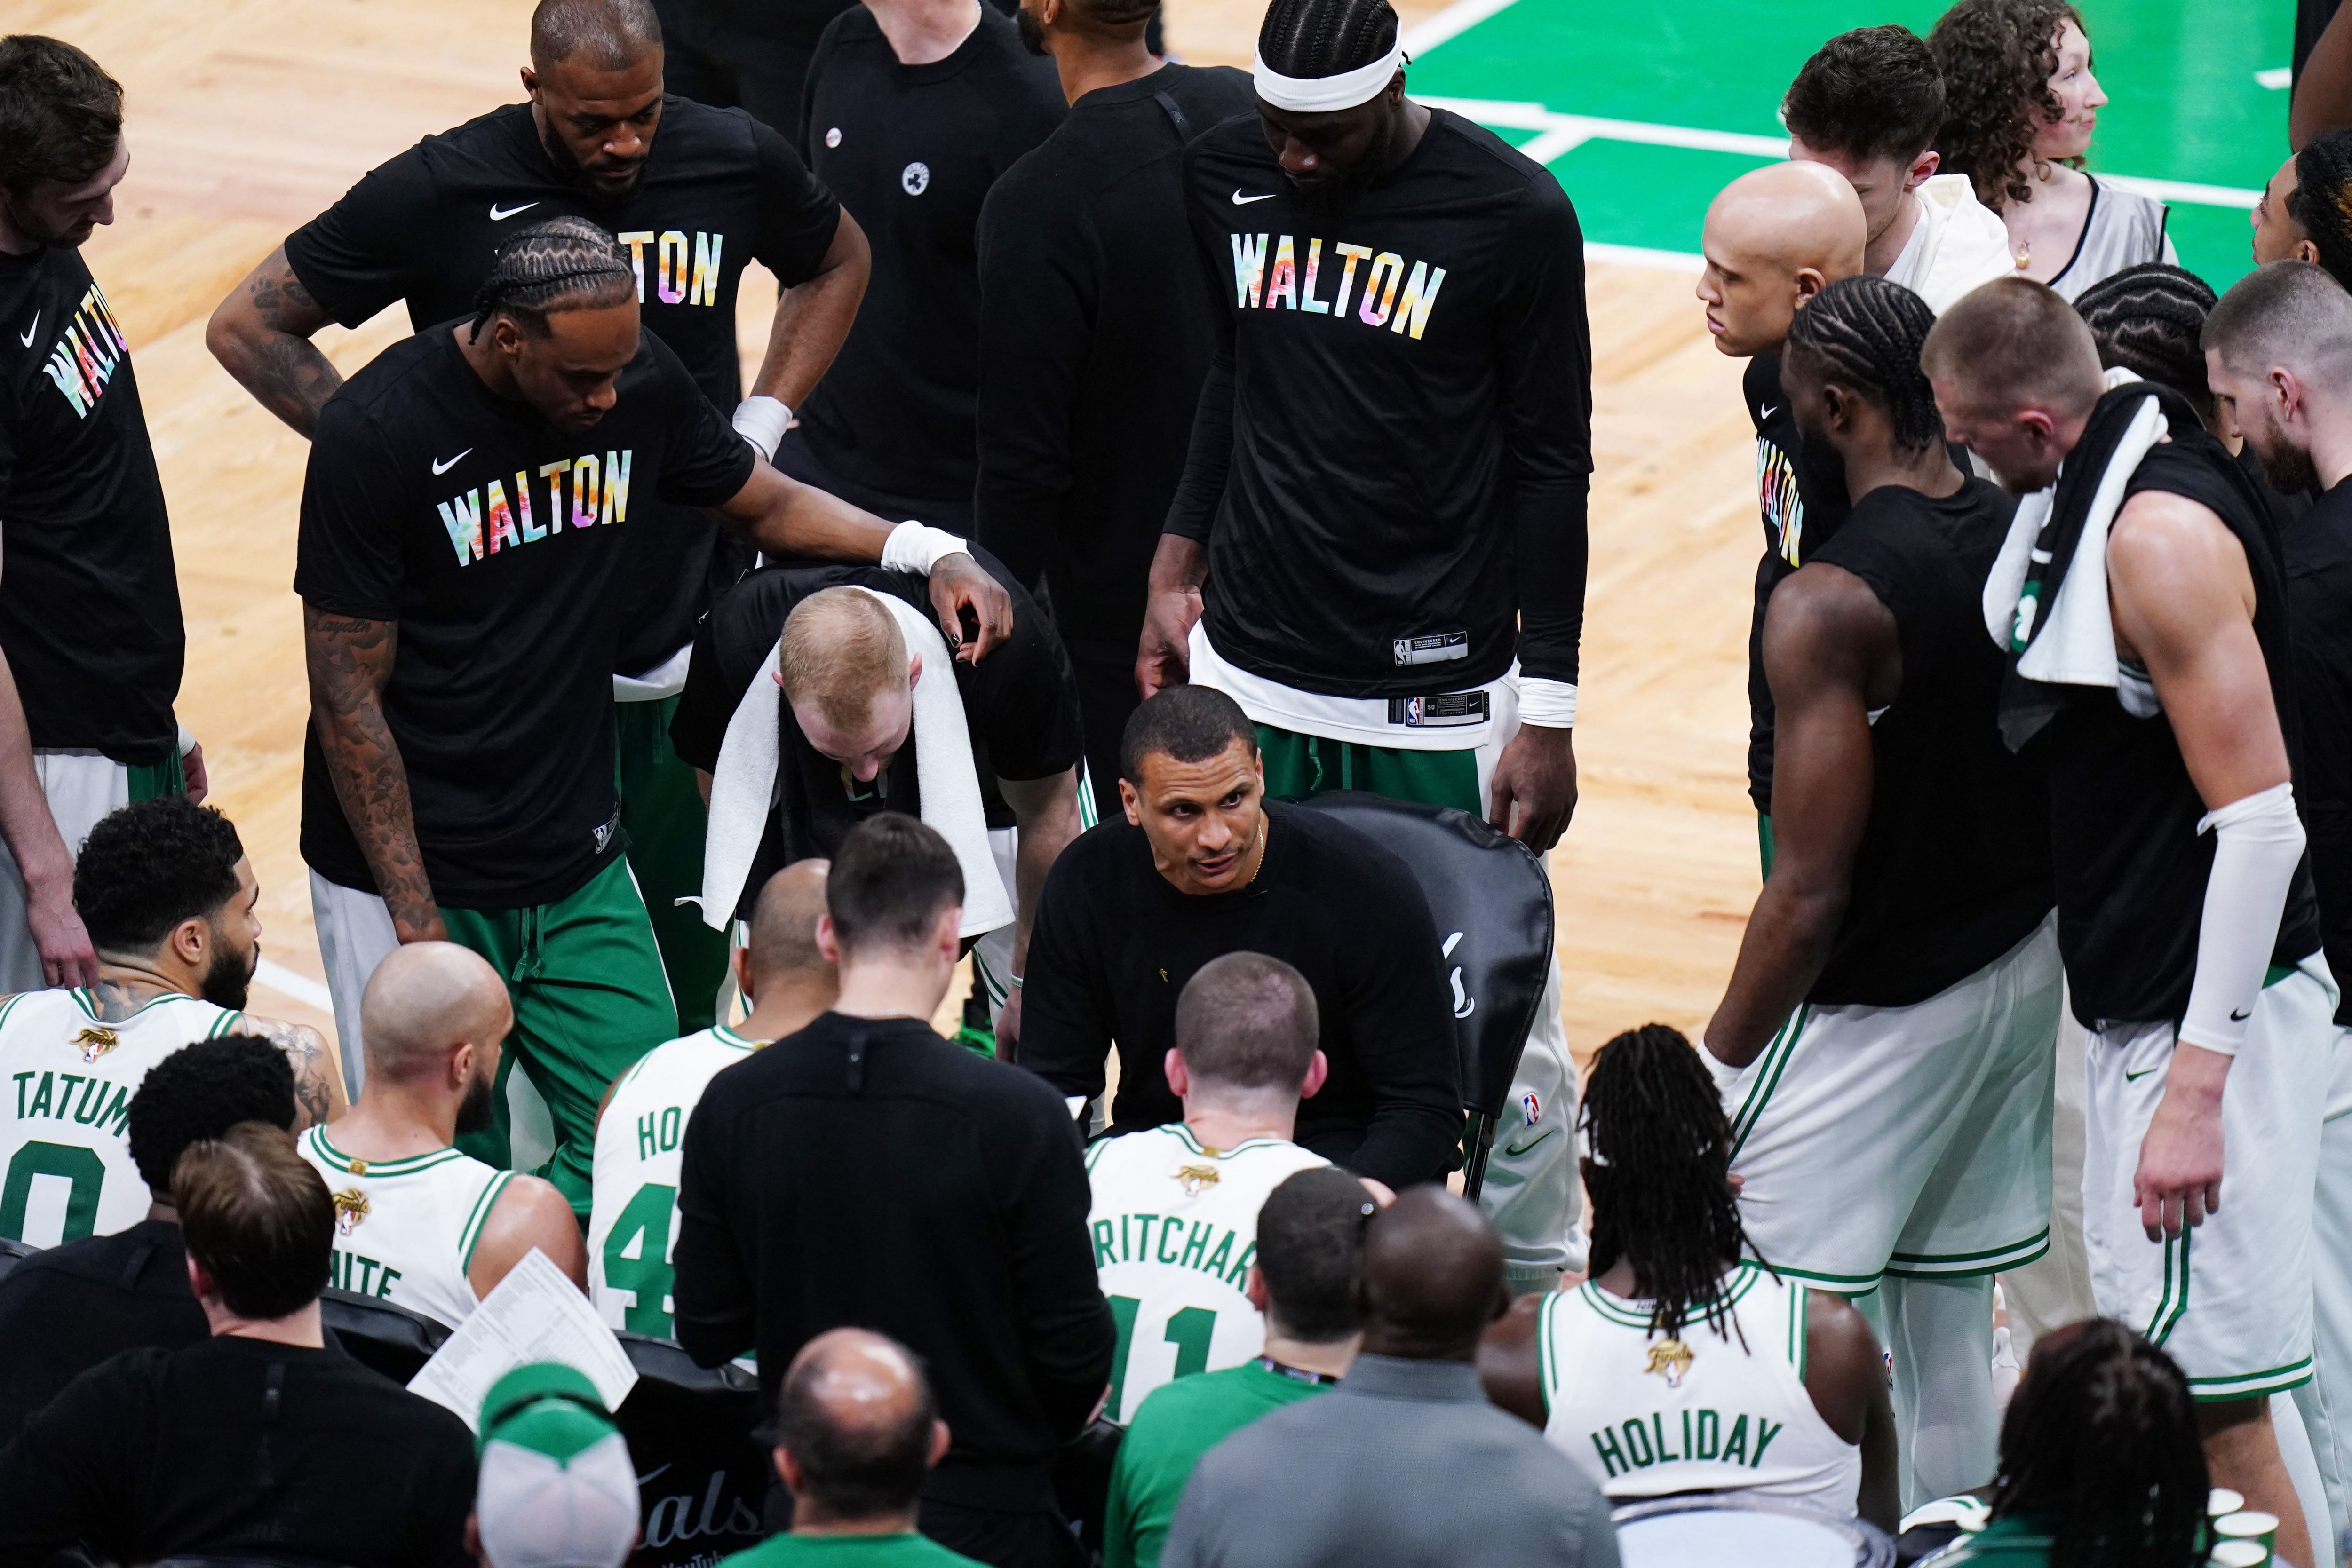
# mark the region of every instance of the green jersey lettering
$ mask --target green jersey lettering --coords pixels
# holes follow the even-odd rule
[[[23,1239],[35,1177],[47,1176],[64,1179],[70,1185],[60,1241],[77,1240],[93,1234],[106,1172],[100,1155],[88,1147],[36,1141],[24,1144],[11,1159],[0,1189],[0,1235],[16,1241]],[[43,1073],[43,1091],[47,1091],[48,1074]]]

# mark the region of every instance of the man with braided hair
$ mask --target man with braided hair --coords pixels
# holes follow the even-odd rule
[[[865,233],[784,139],[788,120],[766,122],[665,92],[663,37],[649,0],[541,0],[531,13],[526,102],[508,105],[425,140],[368,173],[333,205],[295,232],[216,308],[206,335],[212,352],[265,407],[307,438],[341,378],[311,339],[331,320],[351,328],[399,303],[417,333],[469,311],[499,247],[519,227],[566,214],[591,218],[625,246],[645,324],[680,357],[703,395],[733,413],[736,429],[772,459],[793,407],[806,402],[847,336],[866,287],[870,256]],[[611,684],[628,857],[645,890],[685,1028],[708,1028],[727,964],[726,940],[677,902],[698,890],[704,851],[704,814],[691,769],[676,757],[667,733],[687,675],[688,646],[705,611],[751,566],[751,549],[715,527],[701,508],[672,506],[649,490],[640,497],[629,552]],[[743,269],[756,259],[782,285],[761,362],[744,398],[736,312]]]
[[[667,345],[640,328],[633,267],[611,236],[580,217],[526,227],[499,251],[472,320],[441,324],[386,350],[321,409],[304,490],[295,590],[303,597],[313,717],[305,759],[302,846],[348,1069],[360,1060],[359,995],[376,962],[397,943],[453,939],[487,956],[509,985],[517,1019],[508,1045],[553,1113],[553,1181],[584,1216],[594,1109],[606,1084],[646,1051],[679,1032],[645,903],[622,857],[608,680],[625,594],[631,512],[648,498],[711,508],[730,534],[767,551],[931,569],[931,599],[951,643],[978,658],[1009,632],[1008,600],[953,539],[915,524],[890,525],[777,473],[730,428]],[[504,1118],[467,1152],[503,1165],[509,1155]],[[976,618],[977,643],[964,645],[963,614]]]
[[[1840,529],[1772,592],[1761,644],[1776,711],[1775,856],[1705,1046],[1729,1113],[1748,1230],[1757,1254],[1818,1288],[1874,1298],[1893,1364],[1906,1507],[1975,1485],[1991,1471],[1998,1426],[1990,1376],[1992,1273],[2038,1258],[2048,1246],[2053,1051],[2061,988],[2041,779],[2003,747],[1996,719],[2004,661],[1985,632],[1980,594],[2014,508],[2000,490],[1954,466],[1917,353],[1935,319],[1919,298],[1881,278],[1834,282],[1794,319],[1780,374],[1805,442],[1839,459],[1853,506]]]
[[[1400,26],[1388,0],[1274,0],[1257,38],[1257,117],[1230,119],[1185,151],[1185,194],[1218,309],[1219,345],[1197,408],[1190,457],[1153,559],[1137,678],[1143,695],[1187,679],[1228,692],[1256,724],[1269,796],[1353,788],[1475,813],[1547,852],[1566,829],[1576,798],[1572,737],[1587,559],[1591,354],[1578,218],[1552,175],[1477,125],[1406,98]],[[1574,1181],[1561,1133],[1574,1096],[1553,977],[1509,1098],[1485,1196],[1507,1241],[1514,1285],[1546,1288],[1576,1261]]]
[[[1895,1439],[1877,1343],[1863,1316],[1842,1294],[1813,1289],[1750,1257],[1728,1172],[1732,1132],[1700,1060],[1680,1031],[1655,1023],[1620,1035],[1601,1048],[1589,1076],[1580,1116],[1581,1169],[1593,1200],[1591,1278],[1576,1289],[1523,1300],[1486,1334],[1478,1366],[1490,1399],[1545,1431],[1616,1503],[1705,1490],[1792,1498],[1893,1531],[1897,1518]]]
[[[2310,248],[2309,255],[2296,258],[2316,261],[2341,284],[2352,288],[2352,127],[2318,136],[2293,158],[2293,187],[2284,194],[2284,209]],[[2257,256],[2259,262],[2295,256],[2292,246],[2280,255]]]

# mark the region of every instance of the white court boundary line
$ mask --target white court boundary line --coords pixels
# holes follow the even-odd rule
[[[325,985],[264,957],[259,963],[253,979],[255,984],[322,1012],[332,1013],[332,996]]]
[[[1779,160],[1788,157],[1788,138],[1559,113],[1536,102],[1431,97],[1418,97],[1417,101],[1449,110],[1489,127],[1538,131],[1519,151],[1538,163],[1548,164],[1589,141],[1612,141]],[[2102,173],[2098,177],[2112,185],[2172,202],[2252,210],[2261,199],[2260,191],[2180,181]]]

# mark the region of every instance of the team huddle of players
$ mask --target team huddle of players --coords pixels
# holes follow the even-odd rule
[[[26,323],[5,410],[13,503],[5,612],[111,571],[101,610],[142,629],[92,664],[5,637],[30,738],[0,760],[14,896],[0,1065],[15,1086],[0,1235],[42,1246],[121,1228],[147,1197],[121,1138],[128,1095],[162,1054],[206,1034],[257,1030],[298,1062],[303,1152],[336,1199],[335,1285],[455,1323],[533,1249],[587,1289],[615,1328],[668,1333],[686,1131],[709,1083],[835,1000],[823,859],[882,812],[919,816],[953,852],[997,1049],[1015,1054],[1035,919],[1064,850],[1112,809],[1141,821],[1139,769],[1118,747],[1188,682],[1234,704],[1252,788],[1184,805],[1196,818],[1341,788],[1466,810],[1546,851],[1573,810],[1591,365],[1576,214],[1553,176],[1469,122],[1404,96],[1401,33],[1386,0],[1275,0],[1250,76],[1152,63],[1123,99],[1159,152],[1071,206],[1196,250],[1181,409],[1126,440],[1160,454],[1159,489],[1096,531],[1038,505],[990,513],[986,430],[1013,392],[943,331],[912,256],[1004,227],[988,186],[1026,146],[902,151],[950,124],[889,115],[908,43],[856,12],[827,34],[793,143],[747,115],[664,95],[660,26],[643,0],[541,0],[532,21],[530,99],[424,141],[290,236],[215,315],[211,345],[310,445],[297,566],[310,690],[300,839],[340,1036],[340,1075],[315,1032],[240,1014],[257,952],[253,873],[169,715],[181,658],[167,530],[126,349],[78,251],[122,174],[119,88],[69,45],[6,39],[9,110],[65,152],[9,206],[0,315]],[[1695,1059],[1715,1080],[1685,1165],[1727,1159],[1738,1193],[1677,1218],[1593,1174],[1592,1278],[1501,1321],[1488,1385],[1615,1497],[1744,1488],[1879,1518],[1991,1476],[1993,1278],[2020,1327],[2102,1312],[2165,1349],[2202,1402],[2212,1477],[2288,1521],[2346,1521],[2352,1473],[2326,1399],[2352,1386],[2352,1284],[2317,1237],[2352,1232],[2352,1164],[2327,1155],[2352,1055],[2322,934],[2352,771],[2305,722],[2349,689],[2336,485],[2352,466],[2352,295],[2307,259],[2265,266],[2220,298],[2170,264],[2160,207],[2072,170],[2098,98],[2079,17],[2037,0],[1963,0],[1927,42],[1888,26],[1832,39],[1789,93],[1793,159],[1736,180],[1708,211],[1700,296],[1718,349],[1747,360],[1768,549],[1756,580],[1750,764],[1767,874],[1735,971]],[[1271,1044],[1185,1033],[1223,986],[1282,995],[1297,972],[1243,954],[1172,977],[1171,1119],[1091,1146],[1090,1247],[1121,1333],[1105,1414],[1129,1420],[1160,1385],[1260,1355],[1255,1216],[1285,1177],[1330,1162],[1291,1141],[1298,1103],[1324,1082],[1312,1017]],[[1574,1098],[1552,977],[1496,1145],[1524,1163],[1485,1200],[1528,1284],[1578,1268]],[[1995,166],[1938,175],[1943,51],[2026,26],[2038,127]],[[957,57],[1044,142],[1061,118],[1051,24],[983,14]],[[417,331],[345,380],[309,339],[399,302]],[[741,396],[733,301],[753,258],[785,286],[765,360]],[[102,549],[16,541],[22,510],[113,529]],[[2063,256],[2032,251],[2034,199],[2084,214]],[[2080,1131],[2080,1201],[2053,1205],[2053,1124]],[[1097,350],[1132,329],[1135,281],[1087,307]],[[1696,1225],[1704,1278],[1664,1281],[1654,1249]],[[2053,1245],[2088,1256],[2084,1290],[2049,1281]],[[1079,379],[1062,379],[1059,429],[1076,469]],[[968,259],[957,277],[975,330],[992,307]],[[1141,50],[1143,15],[1096,43]]]

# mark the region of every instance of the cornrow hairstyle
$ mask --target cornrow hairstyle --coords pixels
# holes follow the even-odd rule
[[[2217,293],[2199,277],[2177,266],[2151,262],[2125,268],[2084,290],[2074,305],[2093,332],[2104,368],[2122,367],[2147,381],[2171,387],[2189,399],[2210,426],[2217,412],[2200,339],[2206,320],[2217,303]]]
[[[1579,1118],[1587,1186],[1592,1197],[1591,1275],[1598,1277],[1622,1258],[1632,1262],[1637,1295],[1654,1302],[1653,1332],[1674,1339],[1695,1314],[1720,1333],[1727,1332],[1726,1267],[1750,1250],[1728,1179],[1732,1135],[1717,1088],[1685,1036],[1666,1025],[1652,1024],[1621,1034],[1601,1048],[1588,1080]]]
[[[1829,284],[1793,320],[1787,340],[1787,354],[1814,360],[1823,379],[1848,387],[1889,415],[1895,444],[1905,452],[1920,452],[1942,437],[1943,429],[1929,382],[1920,364],[1921,349],[1937,319],[1924,301],[1908,288],[1878,277],[1864,275]]]
[[[2308,143],[2295,158],[2297,187],[2286,199],[2287,214],[2301,225],[2317,251],[2317,262],[2347,288],[2352,288],[2352,127],[2329,131]]]
[[[1941,16],[1927,40],[1945,80],[1945,120],[1937,143],[1943,172],[1969,174],[1979,201],[1998,213],[2011,203],[2031,201],[2032,188],[2021,166],[2042,124],[2059,118],[2063,109],[2048,84],[2057,67],[2056,35],[2068,21],[2082,26],[2081,15],[2065,0],[1962,0]]]
[[[586,218],[562,217],[537,224],[516,234],[496,251],[489,272],[475,297],[476,312],[467,341],[473,342],[494,315],[506,314],[533,336],[549,334],[548,317],[561,310],[615,303],[635,295],[635,274],[611,235]]]
[[[2187,1568],[2203,1559],[2198,1542],[2210,1484],[2187,1379],[2171,1359],[2134,1331],[2102,1317],[2076,1325],[2058,1343],[2037,1349],[2003,1418],[1991,1508],[1994,1518],[2029,1512],[2054,1527],[2051,1568],[2126,1563],[2158,1568]]]
[[[1272,0],[1257,39],[1257,52],[1270,68],[1287,77],[1312,78],[1332,76],[1362,68],[1382,57],[1395,45],[1400,22],[1389,0]]]

